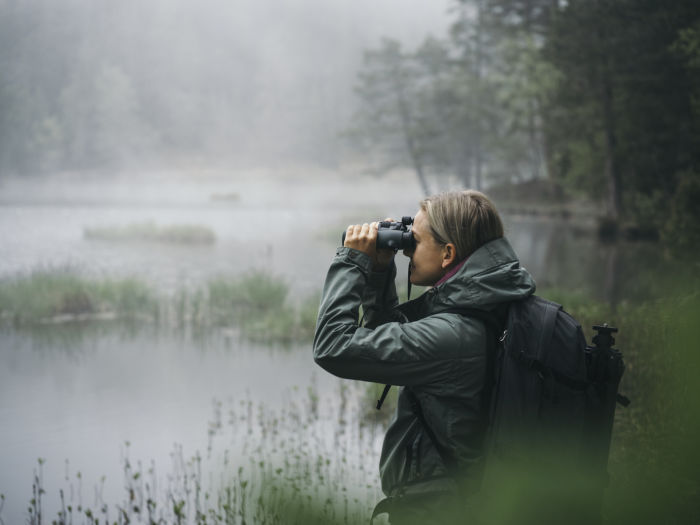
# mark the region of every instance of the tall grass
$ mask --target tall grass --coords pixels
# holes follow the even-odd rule
[[[319,296],[315,294],[294,303],[288,300],[289,286],[283,279],[259,271],[233,277],[218,277],[195,289],[181,289],[169,296],[160,296],[144,283],[134,278],[89,278],[72,268],[44,269],[0,279],[0,317],[15,327],[28,327],[39,324],[94,320],[125,319],[155,323],[166,329],[190,329],[202,331],[213,329],[234,330],[249,339],[263,342],[286,343],[309,340],[313,335],[318,308]]]
[[[217,323],[226,323],[237,322],[242,324],[253,325],[275,320],[272,324],[285,326],[292,320],[286,311],[285,305],[288,293],[288,287],[285,282],[262,272],[255,272],[234,278],[219,277],[208,282],[208,294],[212,320]]]
[[[104,317],[125,317],[152,316],[156,307],[156,300],[152,291],[144,284],[134,279],[109,278],[100,280],[89,279],[82,276],[75,270],[69,268],[38,269],[29,273],[0,279],[0,311],[3,317],[16,325],[74,319],[86,319]]]
[[[318,299],[316,295],[304,299],[298,307],[291,306],[288,301],[289,287],[284,280],[262,272],[252,272],[235,278],[220,277],[209,281],[207,288],[210,312],[209,321],[220,326],[237,326],[247,338],[258,341],[290,342],[310,339],[313,335],[318,307]]]
[[[205,454],[196,450],[192,456],[186,455],[182,447],[176,445],[171,455],[172,463],[164,475],[151,461],[146,468],[143,462],[132,458],[128,441],[124,446],[121,459],[123,491],[118,501],[104,501],[104,477],[89,491],[94,497],[83,497],[83,477],[79,472],[66,475],[66,487],[43,487],[43,472],[52,462],[40,460],[34,475],[33,492],[28,509],[30,524],[52,521],[59,524],[136,523],[254,524],[263,523],[286,525],[364,523],[379,495],[378,481],[374,472],[368,472],[375,458],[374,444],[376,436],[373,430],[355,426],[345,410],[356,411],[351,400],[357,393],[356,385],[339,384],[331,394],[332,403],[319,404],[319,395],[314,389],[290,391],[289,402],[280,412],[248,399],[215,404],[209,427],[209,445]],[[47,510],[42,500],[47,491],[59,495],[60,508]]]

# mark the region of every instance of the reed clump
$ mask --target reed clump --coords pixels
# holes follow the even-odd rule
[[[247,339],[259,342],[286,343],[311,340],[314,330],[319,298],[317,293],[294,303],[290,301],[288,284],[282,278],[263,272],[256,271],[233,277],[220,276],[210,280],[203,289],[179,296],[177,300],[178,318],[182,326],[191,325],[196,329],[217,328],[238,332]]]
[[[253,272],[233,277],[219,276],[194,289],[183,288],[170,295],[157,294],[145,283],[135,278],[90,278],[73,268],[47,268],[0,279],[0,319],[14,327],[29,327],[33,325],[96,321],[125,320],[154,324],[165,329],[190,329],[202,331],[213,329],[232,331],[250,340],[275,343],[289,343],[310,340],[313,336],[319,300],[318,293],[292,302],[289,296],[289,286],[282,278],[262,272]]]
[[[152,317],[157,302],[154,294],[147,285],[135,279],[129,278],[108,278],[99,280],[87,278],[72,268],[35,269],[34,271],[0,279],[0,312],[3,318],[15,325],[24,325],[40,323],[117,318],[135,318],[141,316]]]
[[[283,525],[350,524],[366,522],[374,502],[380,497],[378,482],[374,469],[378,452],[373,446],[376,436],[373,430],[352,425],[356,418],[338,410],[339,406],[351,410],[352,398],[356,397],[355,386],[339,384],[331,393],[335,402],[319,405],[319,396],[312,386],[308,392],[294,388],[280,411],[248,398],[214,403],[207,450],[188,456],[181,445],[176,445],[170,455],[171,464],[164,477],[152,461],[146,464],[132,457],[129,442],[124,443],[121,456],[122,481],[117,485],[123,488],[115,501],[107,501],[104,496],[106,479],[102,477],[89,492],[93,497],[83,495],[83,485],[89,485],[80,472],[72,473],[66,463],[65,487],[44,487],[43,470],[52,467],[50,462],[40,460],[33,477],[32,495],[28,509],[30,524],[52,521],[61,524],[133,523],[216,524],[268,523]],[[59,508],[47,508],[44,495],[48,492],[59,494]]]
[[[210,195],[210,200],[214,201],[233,202],[237,202],[241,200],[241,195],[237,192],[218,192]]]
[[[111,241],[134,241],[157,242],[180,244],[210,244],[216,242],[216,236],[212,229],[206,226],[190,224],[186,224],[159,226],[154,222],[149,221],[145,222],[135,223],[124,226],[111,226],[87,228],[84,231],[84,238]]]

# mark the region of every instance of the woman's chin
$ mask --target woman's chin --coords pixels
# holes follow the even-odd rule
[[[414,278],[414,276],[412,274],[410,281],[411,285],[418,286],[431,286],[427,284],[421,279],[419,278]]]

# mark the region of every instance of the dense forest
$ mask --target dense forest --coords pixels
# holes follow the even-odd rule
[[[443,39],[429,38],[416,50],[405,50],[400,42],[389,39],[366,53],[357,91],[363,103],[350,136],[370,152],[378,171],[397,164],[411,166],[428,194],[443,176],[455,177],[468,187],[481,187],[545,179],[568,192],[599,202],[601,226],[613,236],[620,226],[641,236],[661,237],[677,245],[692,247],[700,238],[700,65],[700,4],[693,0],[662,2],[649,0],[463,0],[453,3],[451,32]]]

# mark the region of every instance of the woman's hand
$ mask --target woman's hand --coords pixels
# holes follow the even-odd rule
[[[376,250],[376,243],[378,227],[378,222],[373,222],[369,224],[367,223],[348,226],[345,239],[344,246],[360,251],[368,255],[372,261],[372,269],[375,271],[383,271],[387,269],[393,260],[394,254],[393,250],[388,249]],[[385,219],[389,222],[393,219]]]

